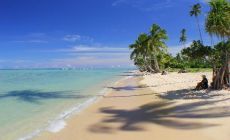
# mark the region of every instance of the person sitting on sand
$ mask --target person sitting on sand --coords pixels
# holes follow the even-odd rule
[[[203,78],[201,82],[198,83],[195,89],[198,90],[207,89],[208,87],[208,80],[205,75],[202,75],[202,79]]]
[[[161,75],[167,75],[167,72],[166,71],[162,71]]]

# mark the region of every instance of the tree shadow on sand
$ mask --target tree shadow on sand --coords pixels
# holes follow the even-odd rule
[[[115,86],[117,87],[105,87],[107,88],[114,89],[112,90],[119,91],[126,91],[124,90],[128,91],[140,89],[143,89],[147,87],[145,86],[119,86],[121,87]]]
[[[74,95],[73,92],[67,91],[48,92],[43,92],[38,90],[23,90],[19,91],[12,91],[5,94],[0,94],[0,99],[7,98],[17,98],[15,99],[19,100],[32,103],[39,103],[44,100],[55,99],[71,99],[82,98],[86,98],[87,96],[78,95]],[[76,93],[75,91],[74,93]]]
[[[120,76],[127,77],[127,76],[140,77],[144,75],[142,74],[121,74],[117,76]]]
[[[143,76],[143,74],[130,71],[126,71],[128,72],[122,72],[124,73],[117,76],[121,76],[126,77],[128,76],[139,77]]]
[[[197,90],[185,89],[181,89],[179,90],[169,91],[165,93],[158,94],[157,96],[163,99],[171,100],[178,99],[211,99],[217,96],[223,96],[222,94],[215,92],[210,93],[210,91],[208,90]]]
[[[142,131],[146,129],[142,125],[146,123],[151,123],[171,128],[176,129],[181,129],[185,130],[196,129],[218,126],[218,124],[212,123],[214,124],[199,122],[195,122],[194,119],[203,119],[223,117],[229,117],[230,115],[229,107],[219,107],[199,108],[199,107],[213,104],[215,103],[224,101],[229,99],[213,101],[204,101],[182,104],[178,105],[171,101],[165,101],[147,104],[135,109],[131,110],[119,109],[115,109],[111,107],[101,108],[99,112],[107,115],[99,123],[92,125],[88,130],[95,133],[112,133],[118,131]],[[109,124],[118,124],[119,128]],[[185,119],[193,119],[191,120],[187,120]]]

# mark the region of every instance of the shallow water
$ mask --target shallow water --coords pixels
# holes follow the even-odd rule
[[[89,102],[98,95],[100,91],[118,79],[122,78],[121,74],[128,69],[99,69],[83,70],[77,69],[79,70],[0,70],[0,140],[12,140],[24,137],[34,133],[34,135],[43,129],[46,128],[56,120],[55,124],[63,124],[63,119],[73,111],[75,111],[83,107],[79,105],[85,102]],[[57,126],[53,126],[57,128],[51,128],[54,132],[58,130]]]

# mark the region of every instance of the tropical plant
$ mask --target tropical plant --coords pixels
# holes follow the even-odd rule
[[[198,17],[201,13],[201,5],[198,3],[194,5],[193,6],[190,12],[190,16],[195,16],[198,28],[201,42],[203,43],[202,35],[200,27],[199,18]]]
[[[224,39],[225,37],[228,38],[230,37],[230,2],[229,2],[225,0],[211,0],[209,3],[211,9],[210,10],[207,17],[206,22],[205,28],[208,33],[212,36],[212,35],[216,35],[216,36],[221,38]]]
[[[202,41],[197,40],[199,41],[193,41],[193,42],[190,47],[186,48],[185,47],[182,51],[182,54],[187,56],[192,59],[197,59],[204,58],[204,59],[209,56],[210,56],[212,49],[210,46],[205,46],[200,42]]]
[[[180,43],[182,43],[185,49],[185,46],[186,48],[185,44],[187,40],[186,33],[186,29],[183,29],[181,30]]]
[[[221,44],[219,44],[219,52],[218,49],[214,53],[214,58],[216,59],[218,55],[222,58],[225,57],[225,60],[221,60],[225,63],[223,64],[222,64],[221,68],[216,70],[214,68],[213,81],[213,88],[216,89],[220,89],[224,87],[222,86],[229,84],[230,80],[228,74],[230,70],[228,68],[228,57],[229,53],[225,46],[225,39],[230,38],[230,2],[225,0],[212,0],[209,2],[210,10],[207,17],[205,26],[206,30],[211,36],[215,35],[223,40]],[[224,54],[222,53],[217,53],[220,52],[225,52]],[[228,43],[226,43],[227,45],[228,47]]]
[[[167,46],[166,48],[165,40],[169,39],[168,38],[166,31],[167,30],[162,29],[159,25],[155,24],[153,24],[150,30],[149,41],[149,50],[148,52],[150,53],[152,62],[154,69],[156,72],[160,72],[160,69],[159,64],[157,58],[157,54],[158,56],[159,52],[166,52]]]
[[[226,42],[223,41],[218,43],[219,44],[214,45],[213,57],[216,65],[217,67],[221,67],[221,66],[225,65],[226,61],[227,58],[228,60],[228,56],[225,54],[230,54],[230,40],[229,40]]]
[[[140,67],[144,70],[148,69],[146,67],[146,61],[147,51],[147,47],[148,35],[144,33],[142,34],[140,34],[138,38],[135,42],[134,44],[129,45],[129,48],[133,50],[131,53],[130,58],[132,60],[134,60],[134,64]]]
[[[199,41],[193,41],[193,42],[190,47],[184,48],[181,52],[182,56],[183,54],[184,59],[188,61],[189,67],[195,68],[199,67],[204,68],[211,67],[211,63],[210,59],[212,52],[212,48],[209,46],[204,46],[201,42],[201,41],[197,40]]]
[[[167,37],[166,31],[159,26],[155,24],[153,24],[151,28],[150,32],[148,35],[144,33],[139,35],[138,39],[134,42],[136,43],[130,45],[129,48],[132,49],[131,55],[130,56],[131,60],[134,60],[134,64],[135,64],[140,68],[143,70],[153,72],[160,72],[159,59],[159,57],[157,56],[161,55],[162,52],[166,52],[167,48],[166,50],[165,39],[166,41]]]

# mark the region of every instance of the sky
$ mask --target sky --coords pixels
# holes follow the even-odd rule
[[[48,68],[71,67],[129,67],[133,65],[129,58],[130,51],[127,47],[134,42],[140,33],[148,33],[151,26],[154,23],[159,25],[167,31],[169,38],[166,42],[169,48],[169,52],[174,55],[183,47],[179,42],[180,31],[183,28],[187,29],[188,45],[194,40],[199,40],[199,35],[195,18],[189,16],[189,12],[193,4],[201,3],[203,12],[199,18],[202,30],[202,34],[206,44],[210,44],[210,40],[204,29],[204,19],[209,9],[205,0],[0,0],[0,68]]]

